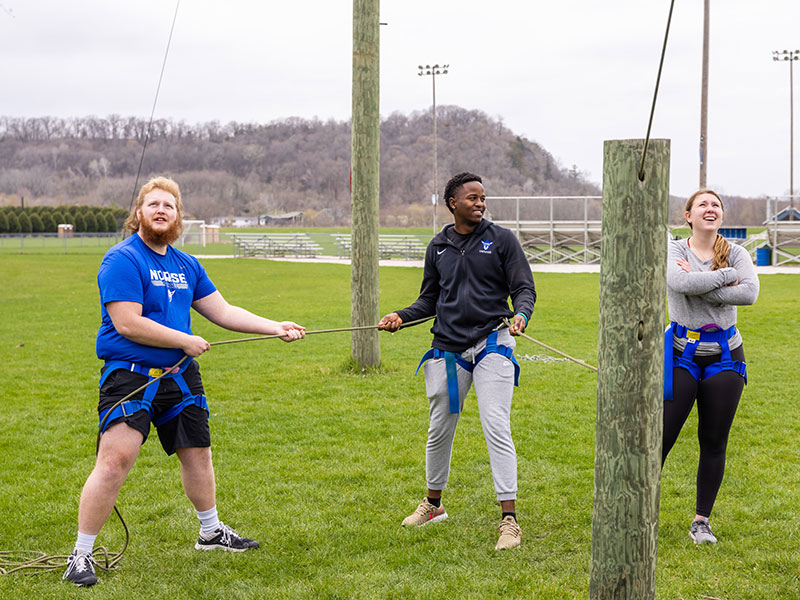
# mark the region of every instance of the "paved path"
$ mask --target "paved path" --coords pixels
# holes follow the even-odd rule
[[[535,263],[530,266],[533,273],[600,273],[600,264],[557,264]],[[350,264],[350,260],[346,258],[328,257],[323,256],[314,258],[274,257],[266,259],[276,261],[306,263]],[[780,273],[785,274],[800,274],[800,265],[796,266],[756,266],[756,270],[759,275],[764,275]],[[379,261],[379,266],[412,267],[423,268],[423,260],[388,259]],[[234,258],[230,255],[195,255],[199,260],[218,258]],[[263,257],[258,260],[265,260]]]

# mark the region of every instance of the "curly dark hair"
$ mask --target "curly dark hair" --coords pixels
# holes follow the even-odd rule
[[[449,199],[454,197],[460,187],[469,182],[475,181],[482,184],[482,180],[480,176],[469,172],[462,172],[452,177],[446,184],[443,199],[444,202],[450,212],[454,214],[454,210],[450,204]]]

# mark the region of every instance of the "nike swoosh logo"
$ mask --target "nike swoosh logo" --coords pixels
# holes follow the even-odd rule
[[[437,255],[440,255],[446,251],[446,249],[442,249],[441,251],[437,251]]]

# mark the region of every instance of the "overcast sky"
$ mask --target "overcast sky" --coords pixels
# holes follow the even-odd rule
[[[575,165],[592,181],[601,184],[603,140],[645,137],[670,2],[651,0],[383,0],[381,51],[381,115],[431,109],[431,77],[418,77],[417,64],[450,64],[449,73],[436,79],[437,104],[454,104],[499,118],[515,132],[539,143],[565,167]],[[156,112],[156,118],[266,122],[291,116],[348,119],[351,108],[352,1],[346,0],[271,1],[267,0],[182,0]],[[1,114],[9,116],[149,116],[176,4],[175,0],[0,0],[0,48]],[[800,49],[800,0],[711,0],[708,184],[724,193],[751,196],[789,193],[789,62],[773,62],[772,50]],[[686,196],[698,186],[703,0],[676,1],[651,137],[671,139],[671,194]]]

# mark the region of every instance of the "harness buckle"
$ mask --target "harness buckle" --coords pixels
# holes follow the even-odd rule
[[[152,378],[156,378],[162,376],[164,372],[164,369],[158,368],[150,368],[148,372],[148,376]]]

